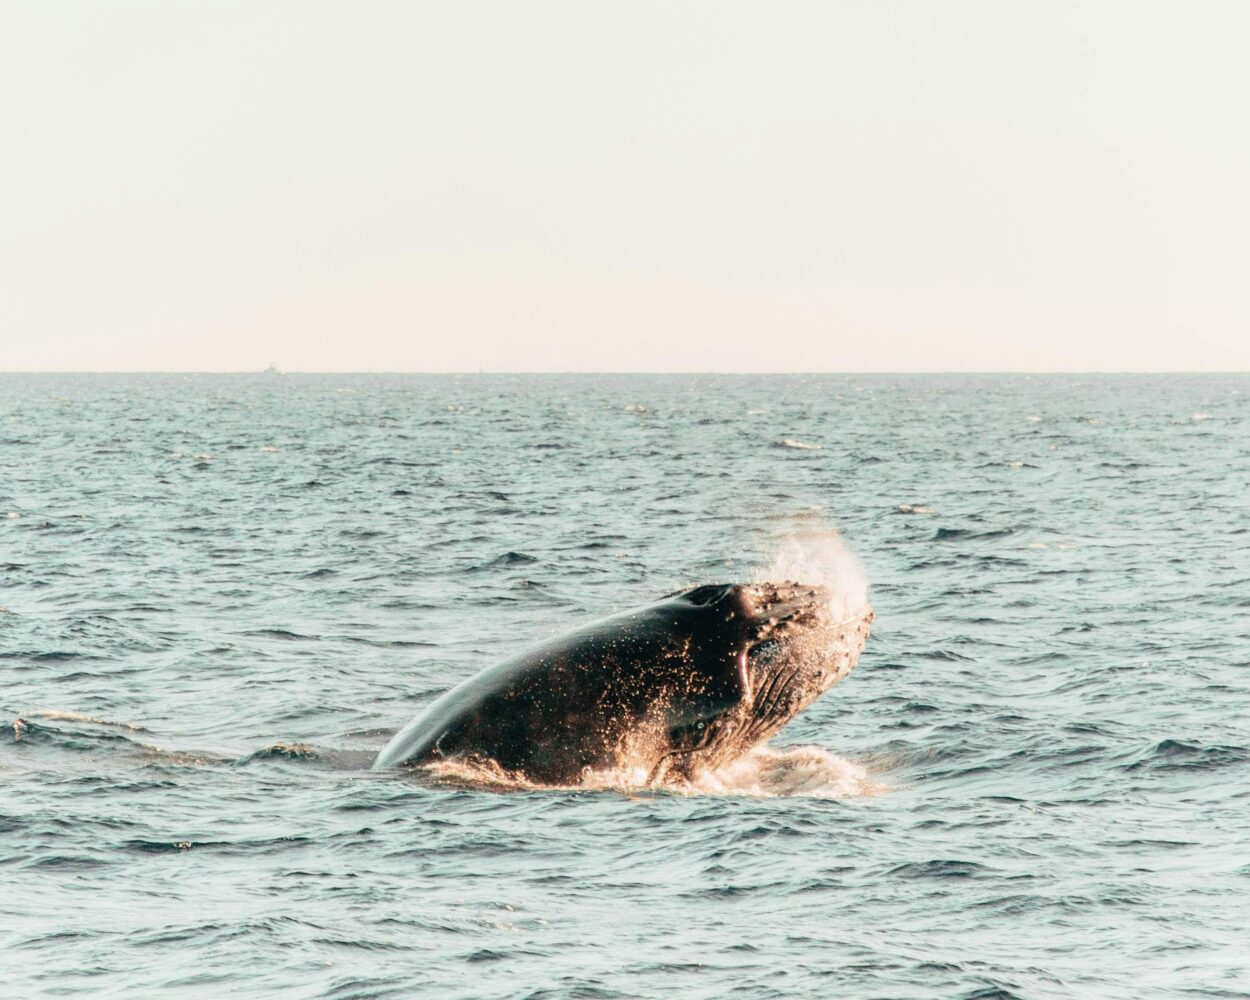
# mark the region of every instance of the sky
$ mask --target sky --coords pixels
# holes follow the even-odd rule
[[[257,0],[0,0],[0,370],[343,371],[1250,371],[1250,3],[1089,0],[822,0],[818,2],[480,2]]]

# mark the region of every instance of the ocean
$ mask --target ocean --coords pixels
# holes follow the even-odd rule
[[[1250,375],[970,375],[0,375],[0,972],[5,996],[368,998],[1175,998],[1250,997]],[[467,676],[555,633],[692,584],[752,579],[773,569],[868,593],[877,618],[858,667],[757,753],[697,782],[654,788],[624,781],[553,790],[478,781],[468,774],[368,770],[375,753],[430,700]]]

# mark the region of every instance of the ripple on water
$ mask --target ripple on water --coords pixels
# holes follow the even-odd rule
[[[1245,682],[1244,452],[1250,400],[1249,376],[0,376],[0,782],[0,932],[6,995],[392,997],[1102,998],[1243,996],[1250,973],[1244,946],[1249,693]],[[432,697],[533,641],[692,583],[820,572],[809,538],[836,526],[866,566],[838,564],[848,608],[871,579],[875,631],[855,672],[788,726],[773,745],[687,785],[650,788],[635,774],[593,775],[592,788],[534,789],[495,773],[371,773],[375,752]]]

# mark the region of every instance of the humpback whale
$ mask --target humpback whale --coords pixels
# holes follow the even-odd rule
[[[458,759],[493,763],[505,771],[537,784],[576,785],[590,772],[623,767],[645,769],[648,782],[687,778],[730,762],[774,735],[795,715],[850,672],[867,639],[873,614],[867,607],[850,619],[834,621],[832,594],[827,588],[793,583],[707,584],[668,595],[656,602],[584,625],[487,669],[440,696],[392,739],[375,760],[374,769]]]

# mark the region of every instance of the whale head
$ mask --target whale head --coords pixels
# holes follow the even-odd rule
[[[701,696],[681,698],[678,711],[670,707],[668,736],[669,750],[656,770],[686,775],[730,761],[780,731],[794,716],[849,673],[866,643],[873,614],[867,606],[844,618],[831,590],[824,586],[787,582],[702,586],[670,598],[710,610],[722,624],[716,642],[723,652],[710,664],[701,665],[701,672],[710,672],[719,682],[705,686]]]

